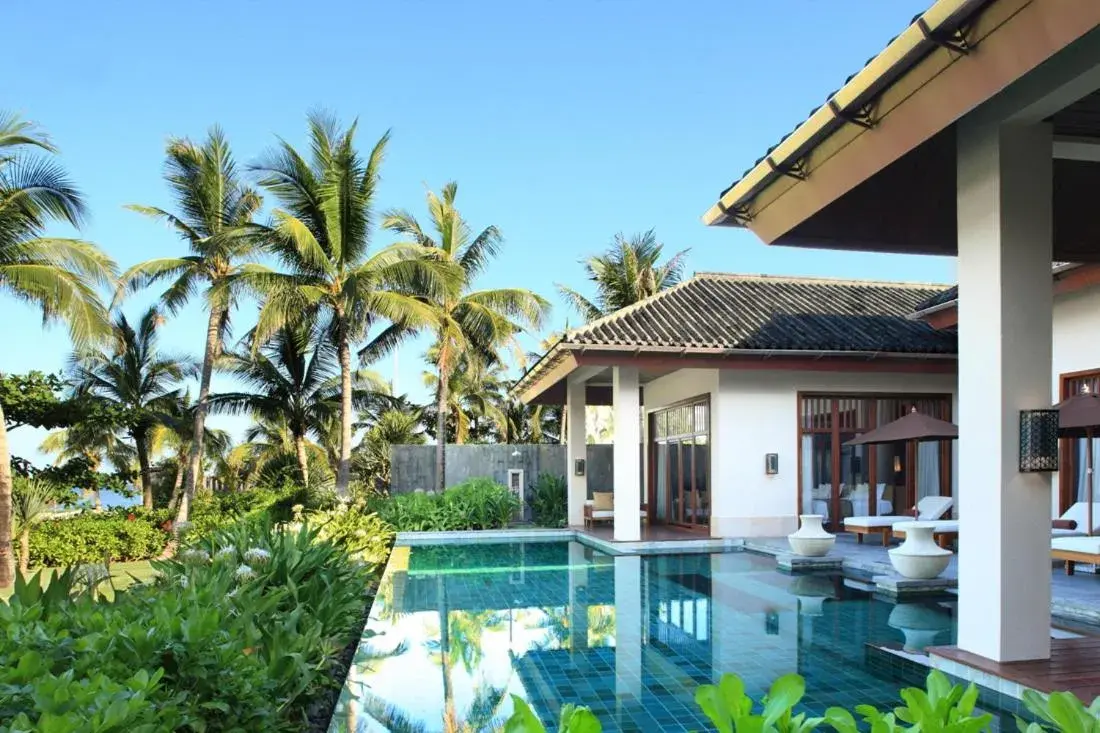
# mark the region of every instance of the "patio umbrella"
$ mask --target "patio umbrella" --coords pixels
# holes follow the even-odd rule
[[[1094,431],[1100,427],[1100,395],[1091,393],[1086,384],[1082,392],[1059,403],[1055,406],[1059,413],[1059,436],[1069,438],[1086,438],[1086,462],[1087,534],[1093,535],[1093,464],[1094,460],[1092,443]]]
[[[850,446],[895,443],[902,442],[915,443],[953,439],[958,438],[958,428],[955,424],[920,413],[913,407],[910,413],[898,419],[849,440],[844,445]]]

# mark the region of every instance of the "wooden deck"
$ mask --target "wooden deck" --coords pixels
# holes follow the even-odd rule
[[[675,526],[642,524],[640,542],[652,542],[698,540],[709,540],[710,536],[705,529],[695,530]],[[584,527],[575,526],[570,528],[577,531],[605,541],[614,541],[613,534],[613,527],[611,523],[600,523],[592,526]]]
[[[954,646],[934,647],[927,650],[931,654],[959,663],[1045,693],[1056,691],[1071,691],[1087,704],[1100,695],[1100,637],[1082,637],[1076,638],[1051,640],[1051,658],[1047,660],[1005,663],[998,663],[959,649]]]

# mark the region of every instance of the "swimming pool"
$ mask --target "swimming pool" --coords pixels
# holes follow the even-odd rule
[[[818,714],[830,705],[893,704],[900,686],[922,683],[927,670],[914,658],[928,645],[955,642],[954,600],[896,604],[875,598],[860,584],[837,575],[785,575],[777,572],[774,559],[746,552],[614,557],[575,542],[522,542],[518,543],[395,547],[332,722],[331,731],[443,730],[445,717],[479,731],[511,713],[510,692],[527,700],[551,730],[556,730],[559,707],[569,702],[591,706],[607,731],[680,731],[709,729],[694,701],[694,689],[726,672],[737,672],[757,699],[777,676],[796,671],[808,680],[804,708]],[[983,706],[1006,705],[1006,700],[990,693],[982,696]],[[1010,716],[1001,727],[1014,730]]]

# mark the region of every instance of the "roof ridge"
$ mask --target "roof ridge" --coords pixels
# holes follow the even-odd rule
[[[748,281],[770,281],[799,282],[813,284],[826,284],[846,286],[875,286],[892,287],[902,289],[948,289],[954,285],[942,283],[845,278],[838,278],[823,276],[789,275],[778,275],[762,273],[737,273],[703,271],[695,273],[691,279],[683,282],[699,279],[710,279]]]

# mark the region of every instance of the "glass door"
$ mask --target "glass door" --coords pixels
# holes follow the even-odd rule
[[[709,402],[703,398],[653,412],[650,446],[653,456],[651,471],[652,501],[654,505],[653,521],[695,528],[708,527],[710,513]]]

